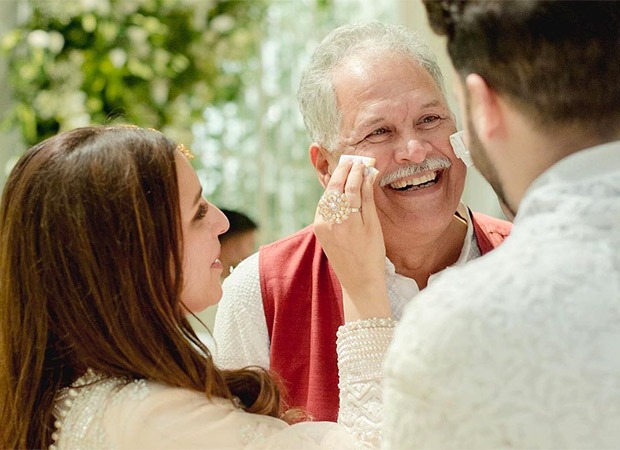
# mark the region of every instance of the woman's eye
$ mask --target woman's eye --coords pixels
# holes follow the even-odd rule
[[[207,205],[203,204],[200,204],[197,212],[194,219],[196,220],[200,220],[204,218],[206,216],[207,210]]]

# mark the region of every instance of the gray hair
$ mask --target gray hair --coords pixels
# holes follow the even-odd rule
[[[388,24],[374,21],[365,23],[351,23],[335,29],[324,38],[315,51],[308,66],[303,70],[297,97],[303,120],[312,140],[332,152],[336,148],[341,114],[338,108],[332,74],[335,67],[342,61],[356,52],[369,49],[374,51],[386,50],[399,52],[417,62],[430,74],[441,91],[445,95],[443,77],[434,55],[430,49],[420,38],[417,33],[404,26]]]

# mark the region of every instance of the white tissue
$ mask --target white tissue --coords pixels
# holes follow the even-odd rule
[[[470,152],[467,147],[466,147],[462,137],[465,131],[460,131],[450,135],[450,141],[456,156],[464,162],[467,167],[473,167],[473,162]]]
[[[348,160],[352,160],[354,162],[361,162],[368,167],[374,167],[375,163],[375,159],[371,157],[369,157],[358,155],[344,154],[340,156],[339,163],[341,163]]]
[[[376,161],[375,158],[358,155],[344,154],[340,155],[339,164],[345,161],[350,160],[354,162],[361,162],[366,166],[365,175],[373,174],[379,172],[374,166]]]

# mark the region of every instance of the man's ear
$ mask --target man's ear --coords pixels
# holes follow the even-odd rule
[[[312,143],[309,148],[309,155],[318,177],[319,181],[325,189],[331,177],[330,165],[331,153],[317,143]]]
[[[503,105],[496,91],[487,84],[486,80],[476,73],[468,74],[465,80],[465,84],[470,98],[470,117],[480,138],[484,141],[502,136],[505,131],[505,112],[503,109]]]

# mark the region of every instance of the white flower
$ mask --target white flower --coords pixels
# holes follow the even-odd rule
[[[207,130],[208,134],[213,136],[217,136],[223,133],[225,123],[225,119],[220,111],[214,107],[208,106],[203,112],[203,116],[207,124]]]
[[[94,31],[96,29],[97,25],[97,18],[94,14],[90,13],[92,14],[87,14],[82,17],[82,27],[86,32],[90,33]]]
[[[185,6],[193,7],[194,8],[202,6],[204,6],[210,9],[214,7],[214,0],[181,0],[179,3]]]
[[[110,60],[114,66],[114,67],[119,68],[123,66],[126,63],[127,59],[127,53],[121,48],[114,48],[109,52],[109,56]]]
[[[50,39],[49,35],[46,31],[38,29],[30,32],[27,37],[27,41],[30,46],[36,48],[48,48]]]
[[[168,80],[164,78],[157,78],[152,81],[150,85],[150,91],[151,97],[157,105],[163,105],[167,102],[168,98],[169,88]]]
[[[95,11],[97,7],[97,2],[98,4],[99,0],[81,0],[80,2],[82,7],[84,11]]]
[[[63,36],[60,32],[54,30],[54,31],[49,32],[49,48],[53,53],[58,54],[62,50],[64,46],[65,40]]]
[[[58,115],[61,117],[59,121],[63,130],[86,126],[90,123],[91,117],[86,111],[85,105],[87,97],[84,91],[65,92],[59,101],[59,108]]]
[[[56,114],[59,109],[59,95],[57,91],[47,90],[41,90],[36,96],[34,100],[34,107],[42,119],[47,120],[52,119]]]
[[[127,30],[127,34],[134,45],[135,44],[141,44],[146,43],[148,39],[148,35],[144,29],[140,27],[136,26],[130,26]]]
[[[60,106],[63,111],[68,115],[72,112],[80,112],[85,109],[86,95],[83,91],[73,91],[75,92],[66,93],[62,97],[60,101]]]
[[[225,33],[231,30],[235,25],[235,20],[231,16],[222,14],[216,17],[210,22],[210,25],[213,30],[219,33]]]
[[[123,16],[128,16],[137,12],[143,2],[141,1],[128,0],[124,0],[118,4],[114,6],[119,9],[119,11]]]
[[[158,73],[164,73],[171,59],[171,54],[164,49],[160,48],[156,48],[153,53],[153,65],[154,70]]]
[[[84,113],[74,114],[66,118],[63,124],[63,129],[68,130],[80,127],[88,126],[91,121],[90,114],[82,112]]]
[[[141,58],[145,57],[149,54],[151,50],[151,46],[148,41],[148,36],[144,29],[136,26],[130,26],[127,30],[127,34],[131,42],[131,47],[130,54],[132,53]]]

